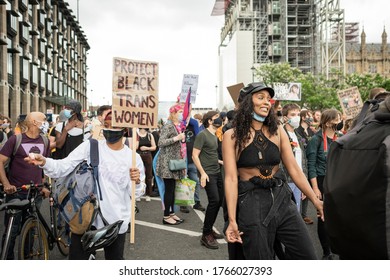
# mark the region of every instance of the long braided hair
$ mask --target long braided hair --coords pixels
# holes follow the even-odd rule
[[[240,103],[233,120],[233,131],[232,138],[235,138],[235,148],[238,149],[238,153],[239,155],[251,137],[250,129],[251,129],[253,107],[252,94],[248,94]],[[275,135],[277,134],[278,126],[278,120],[274,112],[273,106],[270,110],[263,124],[267,126],[270,134]]]

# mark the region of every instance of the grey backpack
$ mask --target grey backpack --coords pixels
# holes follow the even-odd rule
[[[102,199],[98,178],[98,168],[99,160],[98,141],[95,139],[90,139],[90,164],[85,161],[81,162],[71,173],[66,176],[57,179],[54,186],[54,198],[58,205],[59,211],[62,217],[69,224],[71,232],[77,234],[82,234],[89,230],[98,213],[99,204],[98,201],[98,197]],[[99,196],[97,193],[99,190]]]

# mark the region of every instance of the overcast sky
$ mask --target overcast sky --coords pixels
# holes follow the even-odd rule
[[[224,25],[224,16],[214,17],[210,16],[214,4],[214,0],[117,0],[113,1],[99,0],[79,0],[79,22],[86,35],[91,48],[87,60],[89,69],[88,74],[88,94],[92,93],[93,105],[107,103],[111,100],[112,78],[112,57],[120,57],[137,60],[154,61],[159,63],[159,96],[160,100],[171,101],[175,100],[181,89],[183,74],[195,74],[199,75],[198,93],[196,107],[215,107],[215,98],[217,79],[218,47],[220,39],[220,30]],[[387,9],[388,0],[340,0],[341,8],[345,8],[345,18],[346,22],[357,21],[363,26],[367,36],[367,42],[380,42],[383,27],[390,22],[384,20],[389,17]],[[77,0],[68,0],[73,13],[77,17]]]

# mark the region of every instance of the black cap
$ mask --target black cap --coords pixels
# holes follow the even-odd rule
[[[74,113],[78,114],[82,113],[81,112],[82,107],[80,102],[76,100],[73,99],[68,101],[65,107],[66,107],[72,110]]]
[[[256,83],[251,83],[246,86],[240,90],[238,99],[238,103],[242,102],[242,101],[248,94],[252,94],[256,92],[258,92],[262,90],[267,90],[272,98],[273,98],[275,93],[274,92],[273,88],[269,87],[264,84],[259,82],[254,82]]]

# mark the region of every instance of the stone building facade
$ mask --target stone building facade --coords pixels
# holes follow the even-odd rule
[[[347,74],[359,73],[360,74],[379,74],[387,78],[390,78],[390,47],[387,41],[387,33],[383,30],[381,43],[366,43],[366,35],[364,31],[361,34],[361,44],[351,43],[346,43],[346,70]]]
[[[20,114],[26,114],[32,111],[51,112],[58,113],[69,98],[79,100],[85,109],[87,105],[87,52],[90,48],[85,35],[72,12],[68,7],[68,2],[61,0],[0,0],[0,112],[15,121]]]

